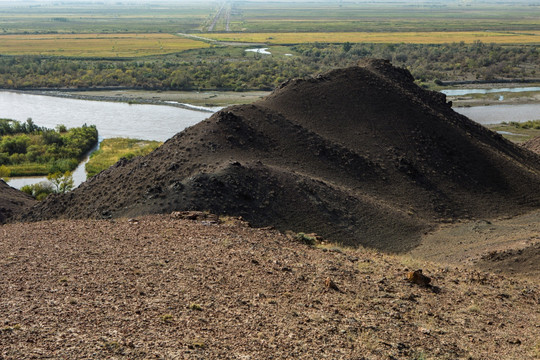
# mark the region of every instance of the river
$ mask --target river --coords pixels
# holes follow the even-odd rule
[[[470,118],[471,119],[483,125],[514,121],[517,122],[523,122],[531,120],[540,120],[540,104],[520,104],[518,105],[495,105],[485,106],[463,107],[454,108],[455,111]]]
[[[472,94],[486,94],[508,92],[512,93],[527,92],[540,92],[540,87],[519,87],[517,88],[501,88],[479,89],[454,89],[442,90],[441,92],[449,96],[462,96]]]
[[[197,106],[190,110],[171,106],[131,104],[116,102],[107,102],[83,100],[0,91],[0,118],[6,118],[23,121],[31,117],[37,125],[53,128],[62,123],[68,127],[80,126],[84,124],[97,126],[100,139],[115,137],[124,137],[164,141],[186,128],[203,120],[211,115],[207,112],[197,111]],[[540,118],[540,104],[529,104],[525,105],[504,105],[455,108],[456,111],[482,124],[490,124],[503,122],[535,120]],[[45,177],[31,177],[29,178],[15,178],[10,180],[9,184],[17,188],[45,180]],[[84,162],[74,171],[74,178],[76,187],[85,180]],[[220,108],[212,108],[216,111]]]
[[[100,140],[113,137],[123,137],[164,141],[181,131],[209,117],[211,113],[200,111],[195,107],[191,110],[170,106],[133,104],[114,102],[107,102],[83,100],[19,93],[6,91],[0,91],[0,118],[12,119],[25,122],[27,118],[32,118],[37,125],[53,128],[62,123],[68,127],[76,127],[84,124],[97,126]],[[23,178],[13,178],[7,183],[16,188],[46,180],[46,177],[27,177]],[[86,174],[84,168],[85,160],[74,172],[73,176],[76,187],[85,180]]]
[[[82,100],[65,98],[0,91],[0,117],[22,121],[32,118],[37,125],[53,128],[59,124],[63,124],[69,127],[78,127],[84,124],[97,126],[101,138],[122,137],[164,141],[189,126],[193,125],[210,116],[211,113],[199,111],[195,108],[191,110],[168,106]]]

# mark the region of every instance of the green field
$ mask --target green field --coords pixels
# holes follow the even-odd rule
[[[230,30],[234,32],[307,32],[330,31],[334,32],[393,31],[486,31],[509,30],[537,30],[540,13],[538,4],[534,5],[524,2],[488,4],[469,1],[443,1],[435,2],[417,1],[405,3],[394,1],[385,2],[326,2],[311,3],[299,2],[233,3],[230,22]],[[215,31],[222,31],[225,29],[217,27]]]
[[[32,55],[78,57],[119,57],[126,58],[175,53],[187,50],[208,47],[207,43],[168,34],[41,34],[39,35],[0,35],[0,49],[2,55]]]
[[[125,158],[130,159],[136,156],[146,155],[161,145],[161,142],[135,139],[119,138],[110,138],[102,141],[99,149],[92,154],[87,164],[85,165],[88,178],[89,178],[108,168],[115,163],[121,158]]]
[[[126,5],[119,3],[94,3],[72,2],[68,3],[56,2],[22,3],[0,2],[0,34],[49,33],[171,33],[190,30],[196,31],[214,14],[216,4],[199,2],[195,5],[169,2],[148,4],[138,3]]]
[[[310,43],[318,42],[325,43],[343,43],[347,42],[356,43],[395,43],[397,39],[399,43],[424,44],[439,44],[464,42],[469,44],[479,41],[487,43],[506,44],[540,44],[540,31],[530,31],[525,34],[512,32],[481,32],[477,31],[449,32],[442,32],[343,32],[289,33],[232,33],[206,34],[205,37],[220,41],[246,43],[244,42],[274,44],[280,45]]]
[[[126,4],[119,3],[36,2],[20,3],[0,2],[0,33],[141,33],[170,33],[183,32],[198,33],[210,31],[253,32],[381,32],[441,31],[537,31],[540,18],[540,4],[530,1],[496,2],[488,3],[463,0],[457,1],[411,1],[407,3],[388,1],[329,2],[264,2],[206,1],[189,3],[168,1]]]

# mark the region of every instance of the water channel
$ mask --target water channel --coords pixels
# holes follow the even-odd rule
[[[62,123],[68,127],[76,127],[84,124],[97,126],[100,140],[113,137],[122,137],[164,141],[186,128],[195,124],[209,117],[212,113],[201,111],[195,107],[191,110],[170,106],[132,104],[116,102],[107,102],[83,100],[11,92],[6,91],[0,91],[0,118],[6,118],[24,122],[28,118],[32,118],[37,125],[53,128]],[[16,188],[46,180],[46,177],[21,177],[9,179],[9,185]],[[76,187],[86,179],[86,173],[84,168],[87,158],[74,172],[73,176]]]
[[[441,92],[449,96],[462,96],[472,94],[486,94],[508,92],[512,93],[529,92],[540,92],[540,87],[520,87],[518,88],[502,88],[480,89],[454,89],[442,90]]]
[[[27,118],[32,118],[37,125],[53,128],[60,124],[70,127],[80,126],[84,124],[97,126],[100,139],[115,137],[123,137],[164,141],[186,128],[195,124],[209,117],[212,113],[200,111],[194,106],[192,110],[170,106],[131,104],[116,102],[107,102],[83,100],[19,93],[4,91],[0,91],[0,118],[7,118],[25,122]],[[482,124],[489,124],[514,121],[519,122],[540,119],[540,104],[527,104],[523,105],[502,105],[455,108],[454,110]],[[31,184],[43,181],[45,177],[32,177],[28,178],[15,178],[10,180],[9,184],[14,187],[19,188],[27,184]],[[74,172],[74,178],[76,186],[85,181],[86,175],[83,162]]]

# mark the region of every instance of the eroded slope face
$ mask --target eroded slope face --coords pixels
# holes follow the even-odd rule
[[[403,251],[415,246],[421,234],[433,224],[444,219],[494,216],[521,212],[540,206],[540,194],[530,190],[540,188],[540,159],[451,110],[443,95],[423,90],[415,85],[410,74],[383,61],[370,61],[357,67],[333,71],[310,80],[294,80],[286,83],[269,96],[251,105],[235,106],[222,110],[203,122],[176,135],[149,156],[119,163],[88,181],[70,194],[50,198],[25,217],[31,220],[57,217],[86,218],[118,217],[183,210],[207,210],[220,214],[241,216],[256,226],[274,225],[281,230],[316,232],[329,239],[349,244],[361,244],[386,250]]]

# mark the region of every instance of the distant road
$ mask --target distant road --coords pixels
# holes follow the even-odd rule
[[[231,8],[231,4],[227,1],[221,5],[221,6],[214,17],[211,24],[210,25],[207,30],[209,32],[215,31],[216,27],[217,24],[220,18],[224,16],[225,18],[225,31],[228,32],[230,31],[230,24]]]
[[[226,10],[226,24],[225,31],[228,32],[230,31],[230,25],[231,7],[233,7],[229,4]]]

